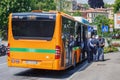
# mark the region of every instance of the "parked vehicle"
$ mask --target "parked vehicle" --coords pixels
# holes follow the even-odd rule
[[[113,36],[112,34],[112,39],[120,39],[120,34],[114,34]]]
[[[0,47],[0,56],[2,56],[6,55],[7,51],[7,47],[5,45],[1,44]]]

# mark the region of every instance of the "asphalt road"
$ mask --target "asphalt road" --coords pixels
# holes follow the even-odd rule
[[[70,68],[66,70],[62,71],[58,71],[42,70],[35,69],[19,68],[11,67],[7,67],[6,58],[6,56],[4,56],[0,57],[0,80],[120,80],[120,52],[115,52],[117,53],[110,53],[105,55],[105,61],[93,62],[88,64],[87,61],[84,61],[83,63],[76,65],[78,66],[74,69]]]
[[[80,71],[88,67],[90,65],[86,62],[88,61],[84,61],[83,63],[76,65],[78,66],[74,69],[70,68],[66,70],[62,71],[56,71],[44,70],[34,69],[20,68],[11,67],[7,67],[6,58],[8,57],[4,56],[1,56],[0,59],[0,80],[70,80],[68,79],[78,71]]]
[[[7,56],[0,56],[0,80],[69,80],[69,79],[74,73],[87,67],[88,66],[90,65],[86,62],[88,61],[85,61],[80,64],[79,63],[75,69],[70,68],[66,70],[62,71],[58,71],[42,70],[34,69],[22,68],[8,67],[7,64]],[[4,41],[1,43],[7,46],[7,42],[5,41]]]

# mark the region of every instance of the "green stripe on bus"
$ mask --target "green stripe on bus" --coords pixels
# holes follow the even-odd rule
[[[79,47],[73,47],[73,50],[75,50],[79,49]]]
[[[55,50],[43,49],[39,49],[27,48],[10,48],[10,51],[21,52],[31,52],[44,53],[53,53],[53,55],[56,51]]]

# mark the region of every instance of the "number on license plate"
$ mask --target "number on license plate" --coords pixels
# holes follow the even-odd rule
[[[27,64],[37,64],[37,61],[26,61]]]

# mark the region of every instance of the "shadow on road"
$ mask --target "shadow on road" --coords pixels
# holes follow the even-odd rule
[[[105,60],[101,60],[98,62],[108,61],[111,59],[103,59]]]
[[[29,77],[33,77],[46,78],[51,78],[60,79],[64,79],[69,77],[73,75],[71,74],[73,74],[78,71],[81,71],[85,69],[90,65],[92,64],[90,62],[88,65],[87,61],[86,61],[82,62],[82,63],[77,65],[76,68],[73,69],[72,67],[66,70],[60,71],[44,70],[38,69],[30,69],[19,73],[13,74],[16,76],[23,76],[26,77],[24,76]]]

